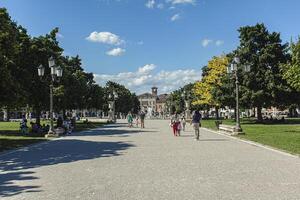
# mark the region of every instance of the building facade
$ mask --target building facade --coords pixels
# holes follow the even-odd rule
[[[166,103],[166,102],[169,95],[167,94],[162,94],[158,95],[158,89],[157,87],[153,87],[151,88],[152,92],[150,93],[144,93],[138,96],[140,103],[141,110],[145,111],[146,112],[148,117],[163,117],[167,110]]]

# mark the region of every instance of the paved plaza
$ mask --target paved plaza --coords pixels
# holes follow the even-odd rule
[[[146,129],[134,128],[127,128],[125,124],[120,123],[62,138],[0,155],[0,200],[17,199],[40,200],[88,199],[111,200],[169,200],[236,199],[240,200],[251,199],[255,200],[262,199],[284,199],[293,200],[300,199],[300,159],[242,142],[238,140],[202,130],[200,141],[194,141],[191,127],[179,137],[172,136],[171,129],[168,125],[169,121],[149,120],[146,124]]]

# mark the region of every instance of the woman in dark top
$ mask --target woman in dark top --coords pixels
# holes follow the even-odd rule
[[[192,122],[195,132],[195,139],[198,140],[199,140],[200,133],[199,129],[200,125],[201,115],[199,111],[197,110],[196,110],[193,115],[192,118]]]

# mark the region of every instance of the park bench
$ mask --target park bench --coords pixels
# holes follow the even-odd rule
[[[54,132],[58,135],[59,135],[59,136],[64,134],[65,133],[65,129],[60,127],[59,127],[55,129],[54,128]]]
[[[242,133],[236,132],[236,130],[235,126],[222,124],[218,124],[220,125],[218,127],[219,131],[221,131],[229,135],[237,135]]]

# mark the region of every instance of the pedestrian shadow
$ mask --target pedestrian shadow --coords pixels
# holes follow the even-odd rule
[[[21,149],[13,153],[0,156],[0,197],[11,196],[19,194],[23,192],[37,192],[41,190],[33,190],[38,188],[41,186],[21,186],[13,182],[16,181],[21,181],[38,179],[32,174],[35,172],[28,172],[28,169],[38,168],[40,167],[65,163],[69,163],[84,160],[98,159],[102,157],[122,156],[123,151],[135,145],[125,142],[103,142],[87,141],[72,139],[66,139],[64,140],[57,140],[42,144]]]

